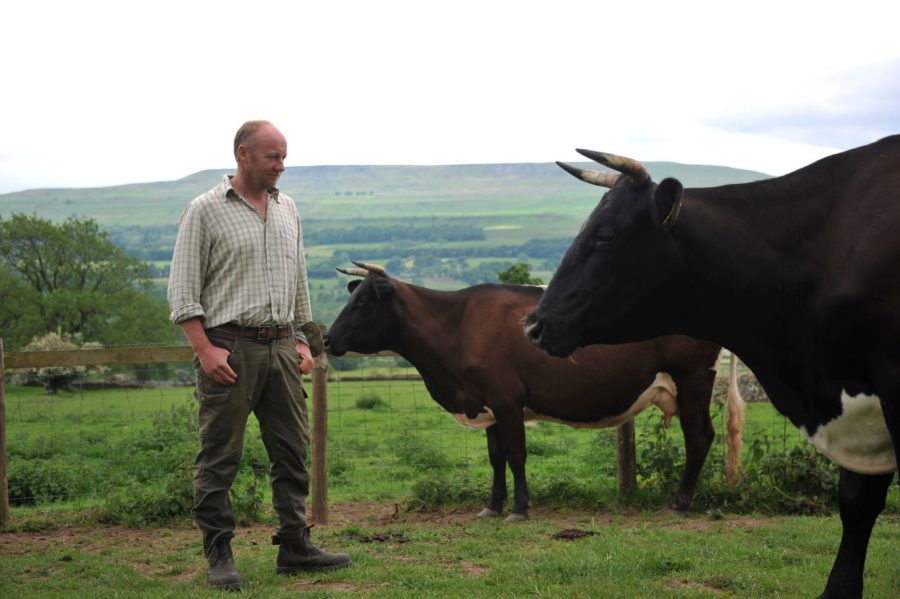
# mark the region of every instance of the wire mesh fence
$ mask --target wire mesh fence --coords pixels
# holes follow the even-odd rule
[[[190,364],[163,364],[119,368],[117,373],[86,374],[56,389],[46,381],[24,381],[11,372],[6,389],[9,497],[11,505],[50,510],[62,503],[110,505],[120,496],[137,494],[149,487],[169,488],[173,480],[189,481],[197,445],[196,412],[192,385],[185,383]],[[328,385],[328,496],[331,501],[406,501],[417,496],[433,503],[484,501],[488,496],[491,476],[484,431],[463,428],[431,398],[415,371],[396,358],[355,357],[347,370],[331,370]],[[553,502],[555,497],[594,489],[610,497],[616,490],[615,429],[575,429],[549,422],[527,428],[528,472],[533,502]],[[751,404],[745,434],[745,453],[778,450],[806,444],[802,436],[767,404]],[[658,466],[661,420],[654,410],[637,418],[637,453],[641,477],[651,484],[655,475],[649,468]],[[253,484],[263,489],[268,462],[252,415],[247,429],[242,470],[235,487]],[[671,441],[661,459],[676,462],[683,458],[683,442],[678,425],[664,433]],[[715,404],[711,407],[717,431],[725,431],[724,410]],[[721,433],[712,452],[724,453]],[[183,483],[173,493],[190,494]]]

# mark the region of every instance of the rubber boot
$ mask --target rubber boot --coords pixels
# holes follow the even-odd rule
[[[304,571],[329,570],[343,568],[349,566],[351,561],[348,555],[343,553],[329,553],[314,546],[310,539],[310,527],[305,527],[300,539],[290,539],[273,536],[273,545],[279,545],[279,551],[276,562],[276,574],[293,574]]]
[[[229,539],[221,539],[212,548],[208,557],[209,565],[207,580],[209,586],[220,590],[237,591],[241,590],[239,573],[235,570]]]

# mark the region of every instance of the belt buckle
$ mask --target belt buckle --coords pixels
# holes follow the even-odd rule
[[[286,329],[288,326],[276,325],[265,325],[263,326],[257,327],[257,340],[272,341],[280,338],[281,331]]]

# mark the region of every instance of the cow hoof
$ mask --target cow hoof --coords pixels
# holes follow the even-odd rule
[[[498,517],[502,515],[500,511],[489,508],[485,508],[477,514],[476,518],[485,518]]]
[[[528,520],[528,514],[512,513],[504,519],[504,523],[517,523],[522,522]]]

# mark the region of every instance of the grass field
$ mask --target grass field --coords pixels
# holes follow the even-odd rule
[[[528,430],[528,473],[533,495],[531,521],[515,526],[473,519],[486,498],[490,478],[483,432],[462,429],[432,401],[420,381],[370,380],[329,383],[329,525],[315,527],[314,538],[325,548],[350,552],[355,564],[342,572],[286,578],[273,574],[274,548],[268,542],[275,520],[266,496],[259,516],[239,528],[234,544],[246,595],[264,597],[300,592],[313,597],[361,596],[372,597],[791,597],[812,596],[822,590],[840,536],[840,521],[827,508],[818,516],[777,516],[705,507],[703,493],[721,460],[713,459],[700,484],[697,506],[686,516],[665,511],[668,492],[653,487],[653,476],[642,476],[639,496],[623,502],[615,494],[615,430],[577,430],[547,423]],[[10,529],[0,536],[0,574],[4,596],[213,596],[205,587],[205,566],[197,534],[183,514],[165,524],[130,528],[109,524],[110,498],[165,484],[151,473],[189,465],[196,432],[188,415],[194,410],[191,388],[123,389],[45,395],[42,389],[7,387],[7,410],[11,478],[26,468],[44,468],[37,478],[65,497],[13,507]],[[895,597],[900,580],[895,557],[900,535],[900,503],[896,485],[874,534],[866,574],[866,598]],[[806,444],[768,404],[749,404],[745,442],[747,458],[762,445],[774,450]],[[332,372],[336,375],[410,374],[391,358],[366,358],[365,370]],[[656,413],[641,414],[637,423],[639,463],[659,431]],[[264,468],[265,456],[251,424],[244,461]],[[717,430],[723,430],[721,407],[713,407]],[[674,448],[682,445],[677,425],[670,432]]]
[[[813,597],[823,589],[841,532],[837,517],[710,517],[700,514],[685,516],[653,512],[539,510],[529,522],[506,526],[500,520],[480,521],[454,511],[395,512],[391,503],[339,504],[333,505],[331,524],[314,528],[314,542],[330,550],[348,552],[354,563],[347,570],[287,578],[274,574],[275,549],[269,541],[273,528],[272,521],[238,528],[233,543],[236,565],[243,578],[243,597],[277,597],[297,594],[318,598],[340,597],[407,598],[437,597],[640,598],[776,598]],[[0,576],[3,597],[175,597],[222,596],[205,587],[206,568],[197,532],[184,522],[163,528],[130,529],[79,524],[57,525],[41,531],[0,534]],[[900,540],[900,519],[895,515],[882,516],[873,534],[865,574],[867,599],[893,599],[900,584],[895,552]]]

